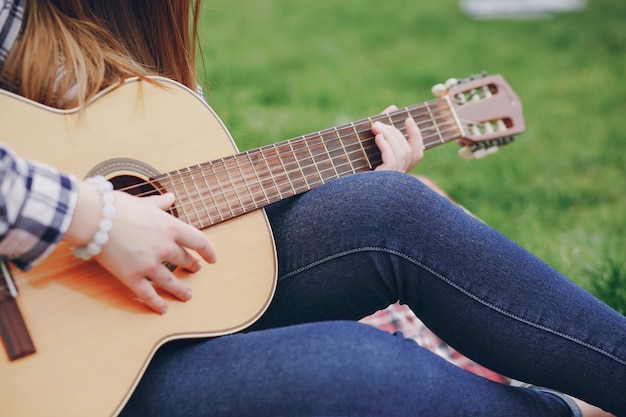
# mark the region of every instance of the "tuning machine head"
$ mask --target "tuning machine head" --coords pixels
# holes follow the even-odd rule
[[[452,87],[459,84],[459,80],[455,78],[449,78],[445,83],[441,83],[437,84],[432,87],[431,91],[434,96],[438,98],[445,96]]]
[[[481,159],[499,152],[500,147],[510,143],[514,141],[514,136],[508,136],[506,137],[473,143],[469,145],[461,147],[458,152],[458,155],[465,160]]]
[[[445,83],[436,84],[431,90],[433,95],[446,102],[450,109],[459,132],[458,142],[463,146],[459,151],[459,155],[465,159],[480,159],[497,152],[500,146],[513,142],[513,135],[520,133],[525,129],[521,105],[518,97],[502,77],[498,75],[489,76],[484,72],[464,79],[449,78]]]

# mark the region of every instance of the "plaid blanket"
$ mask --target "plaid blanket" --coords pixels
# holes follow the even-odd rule
[[[493,381],[505,384],[512,384],[512,380],[496,373],[472,361],[455,350],[440,339],[425,326],[413,313],[407,306],[396,303],[361,320],[364,323],[392,333],[397,331],[401,331],[405,337],[415,340],[421,347],[428,349],[452,363],[471,372],[484,377]]]

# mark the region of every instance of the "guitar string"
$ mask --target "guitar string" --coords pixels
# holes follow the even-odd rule
[[[334,128],[308,135],[276,144],[266,146],[254,151],[263,152],[288,147],[292,150],[284,153],[285,155],[292,154],[296,155],[294,149],[300,143],[312,140],[318,138],[322,139],[323,143],[312,146],[307,146],[307,149],[312,149],[320,147],[324,148],[323,154],[336,142],[341,142],[347,139],[359,136],[363,133],[368,133],[370,141],[374,136],[369,128],[365,130],[356,131],[356,134],[351,133],[348,135],[340,135],[340,130],[350,129],[343,125],[342,127]],[[457,134],[457,126],[455,125],[450,129],[438,129],[437,134],[429,135],[424,135],[425,149],[441,143],[452,140],[455,136],[445,139],[443,133],[448,134],[452,130]],[[243,156],[243,154],[229,156],[217,161],[215,165],[219,167],[218,162],[226,163],[229,162],[228,158]],[[314,165],[318,163],[317,155],[311,155]],[[428,141],[434,136],[440,139],[432,141]],[[329,134],[333,135],[331,140],[325,136]],[[339,147],[345,151],[346,145],[343,145]],[[452,120],[448,119],[447,125],[452,124]],[[358,138],[360,144],[365,141]],[[308,166],[298,165],[302,168],[306,168]],[[349,143],[348,146],[354,146],[354,143]],[[400,127],[401,132],[405,127]],[[331,151],[337,151],[337,149],[331,149]],[[302,160],[295,160],[299,163]],[[437,126],[443,126],[442,123]],[[249,150],[248,156],[251,154]],[[298,144],[297,140],[301,141]],[[201,165],[200,168],[205,165]]]
[[[292,152],[287,152],[287,154],[292,153],[295,157],[295,161],[289,161],[290,164],[296,163],[297,167],[296,171],[304,171],[311,167],[320,164],[319,156],[325,153],[319,154],[315,154],[311,153],[309,158],[308,156],[303,159],[298,159],[297,151],[292,150],[298,146],[292,141],[288,141],[286,142],[268,146],[258,152],[266,152],[269,150],[281,151],[281,148],[289,146]],[[185,175],[191,172],[207,168],[211,168],[213,176],[223,174],[225,170],[223,166],[234,159],[231,156],[226,158],[208,163],[203,164],[183,170],[179,170],[176,174],[181,175]],[[331,142],[341,142],[342,139],[345,140],[347,136],[351,136],[356,139],[355,133],[351,135],[345,135],[331,140],[333,141],[326,141],[326,143]],[[348,164],[355,162],[350,156],[356,152],[360,154],[359,150],[354,152],[344,152],[348,158]],[[308,149],[324,148],[324,143],[314,145],[306,148]],[[313,163],[309,165],[303,165],[302,160],[311,160]],[[313,136],[307,139],[316,138],[325,139],[322,134]],[[253,179],[257,179],[258,175],[253,175]],[[366,131],[358,131],[359,135]],[[346,146],[341,146],[341,149],[345,150]],[[287,175],[295,171],[287,171]],[[449,133],[449,128],[443,132]],[[373,135],[367,139],[372,140],[373,139]],[[440,143],[440,141],[438,140],[433,143]],[[259,183],[253,180],[252,183]],[[243,180],[248,180],[244,176]],[[399,130],[403,131],[404,127]],[[426,142],[430,144],[434,142]],[[354,147],[354,144],[349,145]],[[368,150],[372,148],[373,147],[369,147]],[[274,155],[273,160],[276,158]],[[243,156],[243,154],[237,156]],[[240,166],[236,167],[240,169]],[[355,160],[358,162],[359,159]]]
[[[205,199],[199,199],[195,201],[191,199],[187,202],[179,201],[176,207],[185,214],[186,218],[195,217],[201,225],[207,219],[213,224],[215,220],[219,221],[245,213],[253,209],[259,208],[259,195],[267,202],[273,201],[284,198],[284,194],[290,196],[298,193],[297,188],[301,192],[312,188],[311,183],[320,184],[332,178],[336,178],[336,175],[327,176],[317,168],[315,173],[308,175],[315,177],[312,182],[298,165],[301,160],[288,161],[286,165],[295,165],[295,169],[291,172],[297,171],[303,175],[302,181],[294,187],[289,175],[283,175],[288,181],[281,180],[273,185],[274,190],[269,194],[262,189],[258,192],[251,189],[245,176],[238,182],[244,186],[238,189],[236,183],[230,189],[225,189],[220,186],[206,188],[202,191],[210,193],[213,200],[216,204],[212,208],[216,214],[212,214],[210,209],[204,204]],[[343,165],[351,165],[348,170],[341,169],[342,173],[355,172],[353,162],[350,158],[350,153],[347,153],[348,159]],[[223,174],[223,169],[217,170],[213,169],[212,175],[219,181],[219,174]],[[242,198],[239,193],[242,188],[246,190],[247,195]],[[230,202],[235,202],[245,200],[246,203],[233,206]],[[188,216],[186,208],[192,208],[194,216]],[[254,172],[254,167],[250,166],[248,172]],[[198,211],[205,213],[208,217],[199,215]],[[197,203],[202,206],[200,210],[196,210]],[[285,187],[293,189],[283,192]],[[257,182],[258,187],[262,188],[261,182]],[[367,147],[372,150],[376,145]],[[236,198],[228,198],[232,194]],[[258,180],[258,175],[253,177]],[[276,159],[276,156],[268,159]],[[219,169],[226,166],[218,166]],[[335,164],[336,168],[341,166]],[[274,174],[269,171],[270,176]],[[232,160],[228,162],[237,162]]]
[[[350,135],[360,140],[359,136],[363,133],[368,133],[369,137],[365,140],[372,140],[374,136],[371,132],[371,123],[376,120],[380,120],[389,119],[394,125],[406,119],[405,114],[414,118],[417,116],[412,113],[420,107],[428,107],[423,104],[412,107],[406,107],[391,113],[379,115],[358,121],[351,124],[329,129],[312,134],[307,135],[282,143],[266,147],[263,151],[267,152],[270,148],[278,153],[279,147],[289,146],[293,149],[298,141],[304,141],[319,138],[326,141],[315,147],[323,148],[328,157],[328,142],[345,141]],[[175,171],[165,175],[170,177],[170,181],[174,187],[175,185],[171,178],[175,176],[179,178],[181,185],[185,188],[187,184],[183,176],[193,174],[194,171],[202,171],[209,167],[212,169],[214,177],[219,181],[219,175],[226,172],[225,167],[228,162],[238,162],[232,158],[228,159],[223,158],[222,160],[213,162],[222,162],[205,165],[200,165],[183,170]],[[189,202],[181,204],[179,203],[175,209],[177,208],[184,213],[186,217],[190,217],[186,213],[186,207],[191,206],[199,222],[202,222],[202,219],[195,208],[195,204],[201,200],[194,201],[189,197]],[[437,114],[436,118],[430,115],[427,120],[417,123],[423,125],[427,123],[431,126],[436,128],[437,119],[441,119],[441,109],[435,108],[434,110]],[[236,184],[233,187],[225,188],[218,184],[218,194],[234,194],[241,201]],[[249,187],[245,187],[253,200],[241,205],[243,210],[248,210],[249,207],[256,208],[258,207],[257,199]],[[247,177],[241,169],[241,165],[237,167],[243,172],[241,178],[246,186],[248,182],[259,184],[258,175],[252,174],[252,177]],[[213,194],[211,187],[203,188],[199,188],[195,182],[193,177],[190,178],[199,197],[204,191]],[[276,190],[280,197],[282,197],[281,189],[286,183],[279,183],[275,181],[274,173],[270,168],[268,171],[276,185]],[[443,139],[441,128],[436,135],[426,135],[425,140],[426,146],[434,142],[428,142],[428,139],[436,136],[440,138],[443,143]],[[301,166],[296,154],[292,152],[295,156],[296,171],[304,171],[308,166]],[[307,160],[311,159],[313,167],[321,163],[315,158],[321,154],[315,155],[311,153],[311,158],[306,158]],[[339,133],[340,130],[350,129],[351,128],[356,132],[352,134],[341,136]],[[345,151],[345,146],[340,145],[348,159],[347,163],[351,165],[353,162],[349,153]],[[319,181],[323,182],[326,177],[322,176],[323,172],[316,169]],[[338,137],[329,141],[323,136],[332,133]],[[216,209],[220,218],[223,218],[220,204],[216,204]],[[303,190],[304,191],[309,188],[309,182],[306,177],[306,174],[303,173],[303,179],[307,184]],[[202,210],[211,216],[207,207],[202,203]],[[357,126],[362,126],[365,122],[367,125],[365,130],[358,130]],[[291,188],[294,188],[289,175],[290,173],[286,172],[286,177],[290,182]],[[232,209],[224,197],[227,206],[229,211],[234,214]],[[449,125],[450,123],[449,116],[444,115]],[[252,172],[255,167],[252,163],[249,172]],[[271,158],[280,160],[280,155]],[[269,196],[263,196],[269,203]],[[401,124],[400,129],[402,132],[404,129]],[[251,178],[255,179],[253,181],[248,181]],[[418,117],[424,114],[417,114]],[[441,142],[438,140],[433,143]],[[336,178],[336,174],[332,177]],[[399,117],[403,119],[398,120]],[[228,182],[232,184],[233,181]],[[433,110],[428,109],[432,112]]]
[[[208,217],[202,217],[198,215],[198,212],[195,208],[199,200],[194,201],[190,199],[190,201],[186,203],[179,203],[174,208],[184,213],[185,217],[190,218],[187,212],[186,208],[191,207],[199,223],[203,223],[205,219],[213,222],[212,218],[217,217],[217,220],[224,220],[224,216],[220,213],[226,212],[235,215],[235,211],[244,213],[250,210],[250,208],[258,208],[257,198],[251,190],[250,192],[250,187],[243,187],[247,189],[252,201],[248,201],[244,204],[240,204],[241,209],[233,211],[227,198],[227,194],[235,195],[241,202],[236,184],[231,181],[227,181],[234,186],[226,189],[218,184],[217,189],[214,189],[217,187],[198,187],[194,180],[193,176],[190,180],[194,183],[194,187],[198,191],[197,195],[201,195],[202,192],[207,192],[211,194],[221,194],[223,198],[223,203],[216,204],[213,208],[217,212],[217,216],[212,215],[206,206],[202,201],[202,212],[207,213]],[[201,172],[208,167],[212,168],[212,176],[219,181],[219,175],[226,172],[226,163],[231,162],[237,162],[234,158],[222,159],[223,160],[213,161],[215,163],[210,163],[193,167],[175,172],[169,173],[170,181],[175,188],[176,184],[170,179],[174,175],[182,180],[180,183],[185,189],[186,184],[184,181],[183,176],[193,174],[195,170]],[[307,167],[306,165],[302,166],[298,166],[301,161],[294,152],[295,159],[292,163],[290,160],[289,164],[295,164],[297,169],[290,171],[293,172],[298,171],[303,173],[303,179],[307,184],[302,191],[312,188],[309,185],[310,183],[303,172]],[[270,149],[278,151],[288,145],[293,148],[294,140],[282,142],[274,145],[270,145],[263,150],[266,152]],[[361,142],[372,141],[374,137],[371,133],[371,129],[367,129],[365,130],[357,130],[356,133],[348,136],[356,137],[361,134],[367,132],[369,137],[364,141],[357,137]],[[316,173],[312,174],[319,178],[319,180],[314,180],[315,183],[323,183],[327,177],[323,176],[324,172],[316,168]],[[283,193],[280,191],[287,183],[278,183],[274,181],[276,191],[278,195],[274,197],[282,198]],[[317,137],[324,140],[323,133],[328,133],[332,130],[328,129],[329,130],[308,135],[308,140]],[[314,163],[308,166],[316,166],[321,163],[315,159],[316,157],[322,154],[313,155],[311,152],[311,157],[306,159],[311,159]],[[260,180],[255,174],[251,182],[256,184],[257,186],[262,187]],[[349,154],[354,154],[354,152],[344,152],[348,159],[346,163],[352,165],[354,161],[353,162]],[[426,140],[435,136],[440,137],[442,132],[449,133],[450,129],[445,130],[440,130],[439,134],[435,135],[426,136]],[[342,139],[346,140],[346,135],[332,139],[333,142],[341,141]],[[326,152],[326,145],[322,143],[317,145],[313,148],[324,148]],[[397,114],[393,115],[382,115],[383,119],[388,116],[391,118],[400,116]],[[264,193],[262,198],[269,201],[271,197],[265,194]],[[269,158],[273,160],[280,158],[280,154]],[[303,136],[295,139],[300,140],[307,138],[307,136]],[[436,141],[426,143],[441,143],[440,139]],[[367,151],[376,147],[374,146],[368,146]],[[246,183],[248,182],[245,177],[240,178]],[[273,177],[274,173],[270,170],[268,173]],[[251,166],[249,171],[253,170],[255,166]],[[363,123],[356,122],[352,125],[361,124]],[[371,124],[371,118],[366,121]],[[330,178],[335,178],[338,176],[334,175]],[[346,127],[340,127],[336,130],[343,128],[348,128]],[[285,193],[289,195],[293,195],[293,193]],[[344,173],[355,170],[351,169]],[[358,154],[363,154],[359,150]],[[405,130],[402,126],[401,131]],[[455,139],[453,137],[448,140]],[[225,206],[227,210],[223,210]],[[293,188],[292,184],[289,185]],[[216,203],[218,202],[213,198]]]
[[[252,164],[246,168],[240,165],[236,166],[242,174],[238,182],[229,181],[230,187],[225,189],[221,185],[199,189],[197,195],[201,197],[203,192],[207,193],[216,204],[208,208],[204,198],[193,200],[193,196],[189,196],[188,202],[182,202],[180,198],[176,207],[180,209],[189,221],[190,217],[185,209],[191,207],[200,228],[246,213],[265,205],[261,204],[265,200],[267,204],[308,190],[340,175],[324,176],[324,170],[317,169],[314,174],[305,174],[303,169],[298,165],[301,160],[295,159],[286,163],[281,162],[280,154],[266,159],[271,160],[278,159],[284,166],[297,165],[291,172],[297,171],[302,175],[302,179],[293,181],[289,175],[289,171],[282,170],[277,178],[271,170],[267,171],[270,175],[265,181],[274,181],[273,191],[269,193],[264,189],[254,165]],[[343,165],[351,165],[347,171],[342,170],[343,174],[360,171],[355,169],[353,162],[350,157],[350,153],[345,153],[348,157],[347,161],[342,157],[345,162],[339,165],[333,165],[325,171],[335,170]],[[226,165],[218,165],[216,171],[215,166],[211,167],[213,171],[211,177],[219,181],[219,175],[228,172]],[[255,191],[248,184],[248,178],[253,178],[259,191]],[[221,196],[222,203],[217,203],[214,194]],[[243,197],[238,193],[242,188],[246,191]],[[368,146],[367,149],[372,149],[376,146]],[[246,173],[255,173],[251,176],[247,176]],[[313,165],[318,165],[317,161],[313,161]],[[195,180],[191,177],[191,181],[195,184]],[[235,198],[230,198],[229,196],[234,194]],[[201,208],[197,210],[198,202]],[[228,162],[237,162],[235,159]],[[311,176],[315,178],[310,182]],[[262,197],[259,201],[258,195]],[[239,201],[238,205],[233,203]],[[204,223],[209,220],[209,224]],[[315,147],[324,146],[323,144]],[[371,142],[371,138],[367,140]]]
[[[350,135],[346,135],[330,140],[322,135],[317,135],[309,137],[308,140],[319,138],[326,141],[324,143],[320,143],[313,146],[307,146],[307,149],[324,148],[324,151],[320,154],[315,155],[311,153],[311,158],[307,157],[303,159],[298,159],[297,151],[302,151],[302,149],[292,150],[298,146],[294,146],[294,141],[289,141],[288,142],[272,145],[262,150],[266,153],[270,150],[281,150],[281,148],[289,147],[291,151],[284,153],[287,154],[293,154],[296,158],[295,162],[299,163],[306,159],[310,159],[314,161],[315,164],[319,163],[319,159],[315,157],[325,154],[326,147],[324,146],[330,143],[345,141],[348,136],[355,138],[355,134]],[[330,149],[334,152],[340,149],[343,150],[349,146],[355,146],[354,142],[347,145],[344,145],[336,149]],[[438,140],[434,142],[427,142],[427,147],[432,143],[442,143]],[[227,163],[228,157],[216,162],[222,162]],[[300,168],[307,168],[307,165],[298,164]],[[447,129],[443,132],[450,133],[451,129]],[[375,137],[371,135],[367,140],[371,140]],[[359,138],[360,142],[366,142],[364,141]],[[453,137],[447,140],[455,139]],[[215,165],[219,167],[219,163]],[[404,131],[404,128],[399,129]],[[360,131],[362,134],[364,131]],[[231,155],[230,159],[232,159]]]
[[[327,141],[326,143],[339,141],[351,138],[356,138],[361,141],[375,138],[369,127],[371,122],[367,119],[364,121],[355,122],[350,125],[341,126],[337,128],[329,129],[315,133],[313,133],[275,144],[265,146],[256,150],[261,152],[266,151],[272,147],[283,147],[289,145],[292,147],[311,139],[320,137],[325,140],[324,135],[332,132],[333,137],[339,129],[347,129],[351,131],[350,134],[341,136]],[[436,134],[422,136],[423,137],[426,148],[441,143],[439,139],[428,141],[434,137],[438,138],[442,135]],[[250,151],[235,155],[230,155],[227,157],[198,165],[203,166],[207,164],[218,163],[230,157],[241,156],[246,153],[252,152]],[[364,130],[360,130],[354,131],[351,125],[358,126],[364,123],[369,123]],[[135,184],[121,190],[123,191],[130,191],[134,188],[139,188],[144,184]],[[356,137],[366,133],[370,136],[364,140]],[[448,134],[452,129],[448,129],[441,131]],[[399,126],[400,132],[405,130],[404,126]],[[418,123],[418,127],[428,122]],[[449,125],[453,120],[447,120]],[[320,155],[312,155],[313,158]],[[457,128],[454,125],[453,129]],[[379,118],[380,116],[375,117]]]
[[[292,167],[291,171],[298,171],[303,179],[291,181],[289,174],[285,174],[268,171],[265,182],[270,184],[269,188],[264,186],[258,177],[258,173],[249,181],[244,176],[242,180],[227,187],[220,185],[223,178],[224,166],[212,166],[212,172],[208,175],[216,181],[212,187],[196,187],[198,199],[188,193],[186,198],[179,196],[178,204],[173,208],[190,221],[195,218],[199,225],[204,225],[207,220],[212,224],[224,220],[260,207],[260,203],[267,202],[267,204],[312,188],[336,177],[333,173],[329,178],[330,168],[322,169],[317,168],[311,173],[307,174],[305,170],[299,168],[296,160],[285,165]],[[350,160],[344,160],[344,165],[349,165],[353,172],[365,170],[366,166],[358,167]],[[214,205],[207,205],[206,198],[201,198],[203,194],[210,195]],[[253,164],[241,171],[250,174],[255,168]],[[170,181],[175,189],[180,189],[175,179]],[[257,186],[252,187],[245,182],[255,181]],[[187,180],[181,177],[181,181],[184,189]],[[275,156],[268,159],[269,163],[279,158]],[[343,173],[350,173],[341,167],[337,168]],[[246,191],[242,197],[241,189]],[[192,179],[193,184],[198,184]]]
[[[308,157],[304,158],[314,162],[314,164],[319,164],[319,154],[312,153],[310,158]],[[210,168],[212,168],[214,174],[221,174],[223,171],[219,163]],[[294,152],[296,155],[296,160],[293,162],[299,163],[299,167],[306,170],[307,166],[302,164],[302,159],[298,159],[298,155]],[[279,151],[287,145],[293,145],[291,144],[285,144],[276,146],[273,150]],[[195,169],[191,167],[191,170],[182,171],[176,174],[186,174]],[[310,148],[314,149],[324,147],[324,144],[319,144]],[[350,153],[346,153],[349,159],[348,162],[350,163],[354,161],[350,157]],[[250,177],[246,177],[244,176],[243,180],[250,182]],[[225,160],[219,162],[227,163],[232,161]],[[298,148],[295,146],[290,146],[290,148],[294,149]],[[199,170],[206,167],[207,166],[200,166]],[[265,153],[267,153],[268,149],[264,149]]]

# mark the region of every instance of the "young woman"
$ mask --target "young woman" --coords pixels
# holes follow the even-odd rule
[[[385,415],[578,416],[582,411],[569,397],[553,391],[502,386],[458,369],[399,335],[393,335],[353,322],[396,301],[407,304],[431,329],[466,355],[501,374],[578,397],[619,416],[626,416],[626,319],[505,237],[469,216],[411,176],[403,174],[423,158],[421,136],[413,121],[406,122],[409,141],[393,126],[372,125],[384,163],[374,171],[345,177],[267,208],[279,258],[279,282],[276,297],[263,317],[248,332],[207,340],[171,343],[160,349],[122,414],[127,415]],[[197,90],[194,54],[200,1],[166,0],[4,0],[0,14],[0,80],[2,87],[53,107],[83,106],[97,91],[133,76],[163,75]],[[216,261],[216,252],[203,234],[163,212],[173,203],[173,195],[139,198],[111,190],[105,180],[82,181],[35,162],[22,160],[5,147],[0,148],[1,208],[0,253],[25,270],[44,256],[62,239],[82,249],[78,255],[93,256],[157,312],[164,313],[168,306],[153,286],[161,287],[183,301],[191,298],[191,290],[161,265],[164,260],[196,272],[201,265],[191,252],[195,251],[208,262]],[[103,209],[100,196],[113,196],[116,212],[106,227],[99,224]],[[104,231],[109,241],[94,240],[94,233]]]

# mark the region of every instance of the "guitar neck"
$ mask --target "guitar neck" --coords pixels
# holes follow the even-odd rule
[[[436,99],[428,102],[336,127],[237,154],[213,161],[171,172],[153,178],[155,188],[174,192],[177,196],[176,214],[179,218],[200,229],[225,221],[289,197],[305,192],[336,178],[373,169],[381,163],[381,155],[374,141],[371,124],[376,121],[393,125],[405,133],[404,121],[410,116],[414,119],[421,131],[426,149],[460,138],[460,132],[449,105],[445,99]]]

